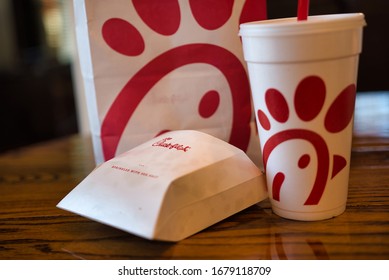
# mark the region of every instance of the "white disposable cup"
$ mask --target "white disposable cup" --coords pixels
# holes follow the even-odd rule
[[[305,221],[326,219],[339,215],[345,211],[348,189],[353,120],[359,55],[362,48],[362,31],[365,24],[364,15],[360,13],[311,16],[305,21],[299,21],[295,18],[288,18],[247,23],[240,25],[240,35],[242,39],[244,57],[247,63],[260,140],[270,199],[273,211],[278,215],[286,218]]]

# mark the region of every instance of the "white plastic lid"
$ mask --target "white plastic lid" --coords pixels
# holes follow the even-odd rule
[[[314,16],[309,17],[307,21],[298,21],[297,18],[287,18],[254,22],[241,24],[239,34],[242,38],[244,58],[247,62],[260,63],[284,63],[325,60],[358,55],[362,49],[362,40],[363,26],[366,24],[363,13],[351,13],[349,14],[338,14]]]
[[[366,25],[363,13],[349,13],[347,14],[336,14],[326,15],[310,16],[306,21],[298,21],[296,17],[290,18],[285,18],[244,23],[240,25],[240,30],[239,35],[248,37],[253,36],[288,36],[327,32],[331,32],[357,28],[359,28]]]

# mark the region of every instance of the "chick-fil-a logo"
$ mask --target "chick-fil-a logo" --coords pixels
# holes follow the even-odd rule
[[[228,110],[232,112],[230,119],[223,122],[223,129],[230,130],[228,142],[245,151],[249,148],[251,131],[250,124],[251,120],[250,89],[246,70],[242,62],[239,38],[236,34],[240,23],[266,19],[266,0],[247,0],[243,1],[225,0],[146,0],[133,0],[131,1],[116,1],[114,5],[119,8],[118,13],[102,22],[104,17],[98,20],[90,19],[90,25],[97,21],[101,36],[108,47],[98,45],[99,51],[102,47],[107,56],[101,59],[103,68],[107,70],[107,62],[117,71],[116,59],[120,56],[139,66],[139,70],[126,80],[116,82],[118,76],[114,79],[116,85],[122,84],[122,89],[118,91],[101,124],[101,136],[103,152],[105,160],[111,159],[116,155],[119,144],[126,130],[135,118],[136,113],[147,109],[143,101],[152,95],[152,88],[160,86],[165,81],[169,81],[176,71],[180,71],[184,67],[195,65],[209,65],[205,68],[207,75],[214,77],[223,76],[220,83],[227,83],[226,87],[216,85],[217,90],[212,87],[207,90],[199,89],[196,93],[198,102],[180,102],[180,105],[171,104],[178,108],[192,109],[194,113],[190,117],[203,127],[213,127],[221,125],[216,121],[221,111]],[[169,118],[159,120],[160,127],[149,128],[143,139],[139,144],[160,134],[161,131],[194,128],[186,125],[194,122],[171,122]],[[192,82],[197,81],[194,74],[188,79],[178,79]],[[97,16],[100,11],[97,6],[93,8],[93,14]],[[227,40],[213,40],[214,36],[223,38],[228,34]],[[195,29],[196,38],[182,34],[190,34]],[[106,16],[110,15],[105,10],[101,12]],[[211,69],[215,69],[215,73],[207,73]],[[152,122],[152,118],[148,118],[146,122]],[[96,59],[96,68],[100,60]],[[128,14],[132,9],[135,14]],[[169,109],[160,110],[167,113]],[[227,100],[233,103],[229,106]],[[107,86],[101,86],[99,90]],[[169,103],[175,102],[169,99]],[[92,41],[91,46],[95,45]]]
[[[181,144],[177,143],[167,142],[173,139],[171,137],[167,137],[151,145],[154,146],[162,147],[170,149],[175,149],[179,151],[187,152],[187,151],[192,148],[189,146],[185,146]]]

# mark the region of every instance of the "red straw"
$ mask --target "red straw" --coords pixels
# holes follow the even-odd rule
[[[309,11],[309,0],[299,0],[298,3],[298,9],[297,18],[299,21],[303,20],[307,20]]]

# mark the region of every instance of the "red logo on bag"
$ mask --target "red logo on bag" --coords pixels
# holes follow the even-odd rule
[[[166,142],[173,139],[171,137],[167,137],[153,144],[152,145],[152,146],[163,147],[169,149],[175,149],[179,151],[187,152],[187,151],[192,148],[189,146],[185,146],[181,144],[177,143],[172,143]]]
[[[173,71],[181,67],[193,64],[204,64],[212,66],[224,76],[228,84],[232,102],[232,109],[226,109],[233,113],[228,142],[245,151],[247,150],[249,143],[251,130],[250,125],[252,113],[251,107],[250,90],[246,71],[240,60],[235,54],[223,47],[208,43],[197,43],[189,42],[166,50],[144,65],[123,87],[111,105],[101,125],[101,135],[104,158],[107,160],[114,157],[120,140],[125,129],[139,105],[153,87]],[[132,3],[139,17],[158,36],[181,36],[178,31],[186,28],[182,25],[181,10],[183,4],[176,0],[167,0],[163,1],[155,0],[133,0]],[[116,52],[126,56],[140,57],[148,47],[142,34],[136,27],[126,20],[118,18],[112,18],[105,21],[101,28],[102,35],[107,45]],[[234,0],[189,0],[190,7],[194,20],[204,32],[214,31],[224,26],[231,18],[234,5]],[[241,11],[239,22],[236,22],[236,40],[238,40],[238,24],[249,21],[266,19],[266,0],[246,0]],[[198,117],[207,120],[219,109],[220,99],[220,93],[216,90],[212,90],[205,93],[197,106]],[[179,124],[174,127],[161,127],[161,130],[194,129],[188,124]],[[211,126],[220,125],[220,122]]]

